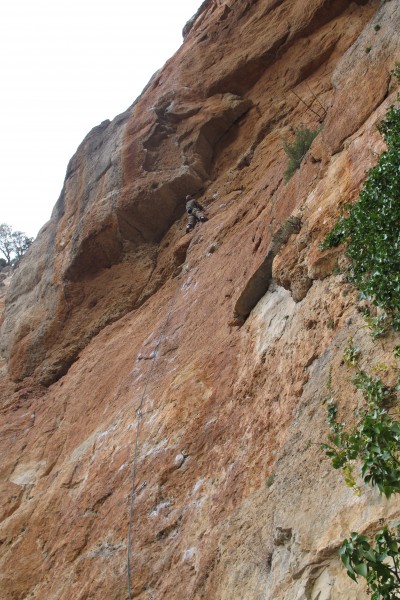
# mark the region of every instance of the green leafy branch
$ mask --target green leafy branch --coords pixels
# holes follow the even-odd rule
[[[383,136],[387,145],[387,151],[382,153],[376,166],[370,170],[356,203],[350,207],[345,207],[345,214],[341,216],[333,228],[327,235],[320,246],[321,251],[347,242],[346,253],[350,260],[349,278],[365,297],[371,300],[391,316],[393,327],[400,330],[400,107],[391,106],[384,120],[378,125],[378,129]]]
[[[352,337],[348,339],[348,343],[344,351],[343,355],[343,359],[346,365],[350,367],[356,366],[360,353],[360,348],[354,346]]]
[[[371,314],[369,308],[363,308],[361,311],[367,326],[369,328],[371,337],[374,342],[378,338],[385,336],[393,325],[392,317],[385,312],[383,312],[374,317]],[[360,299],[364,299],[362,295]]]
[[[352,532],[350,539],[345,539],[339,550],[339,555],[350,577],[356,582],[359,574],[366,579],[372,596],[372,600],[395,600],[399,599],[400,585],[400,528],[392,529],[385,527],[375,535],[375,545],[371,544],[366,537]]]
[[[352,473],[355,461],[361,460],[361,476],[365,483],[378,487],[380,493],[389,498],[394,493],[400,493],[400,423],[392,419],[388,412],[386,407],[392,403],[395,398],[395,390],[386,386],[379,377],[373,377],[362,371],[358,371],[353,379],[354,386],[362,392],[367,406],[356,412],[357,422],[348,432],[344,424],[337,421],[337,407],[332,397],[327,402],[328,423],[332,432],[329,440],[331,444],[322,444],[322,448],[330,459],[335,469],[342,469],[346,483],[358,493],[359,491]]]

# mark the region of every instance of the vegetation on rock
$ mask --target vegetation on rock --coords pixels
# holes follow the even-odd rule
[[[400,330],[400,156],[400,107],[391,106],[385,118],[377,127],[387,143],[387,151],[382,153],[376,166],[370,170],[357,202],[352,206],[347,206],[348,215],[341,217],[320,246],[321,251],[348,242],[346,253],[350,260],[350,279],[360,291],[362,297],[370,299],[388,314],[395,329]]]
[[[364,482],[377,487],[388,499],[394,493],[400,493],[400,423],[393,419],[388,412],[388,408],[396,398],[396,390],[387,387],[380,378],[369,375],[363,371],[359,370],[353,379],[354,386],[362,392],[365,403],[364,407],[356,411],[357,423],[347,432],[344,424],[337,421],[337,407],[332,397],[328,401],[328,419],[332,434],[330,438],[331,443],[322,445],[327,456],[331,458],[333,467],[337,469],[342,468],[347,476],[347,483],[352,487],[356,486],[354,478],[350,480],[348,476],[352,471],[355,460],[361,460],[361,474]]]
[[[400,108],[392,105],[385,118],[377,127],[387,143],[387,150],[380,157],[377,165],[370,170],[357,202],[352,206],[345,207],[349,214],[341,217],[320,246],[321,251],[347,242],[346,254],[350,259],[350,279],[360,291],[360,298],[369,299],[384,311],[374,317],[367,308],[362,311],[373,340],[384,335],[390,327],[400,331]],[[364,482],[378,488],[379,492],[388,498],[393,494],[400,493],[400,424],[389,412],[395,401],[400,386],[388,387],[379,377],[370,375],[358,368],[360,349],[354,347],[352,337],[345,348],[343,359],[347,367],[358,367],[352,383],[362,392],[365,405],[355,411],[355,424],[349,428],[337,420],[338,409],[334,399],[330,374],[328,386],[331,395],[327,403],[328,421],[332,432],[328,444],[321,445],[334,468],[343,470],[346,483],[359,493],[353,474],[355,461],[361,461],[361,475]],[[395,523],[392,529],[386,526],[376,533],[373,541],[355,532],[340,545],[339,554],[349,576],[356,582],[359,575],[366,579],[372,600],[393,600],[400,597],[400,527]],[[396,64],[394,75],[399,79],[400,73]],[[399,355],[397,345],[393,351],[395,356]]]
[[[311,130],[306,127],[302,126],[295,131],[295,137],[293,142],[289,142],[286,138],[283,142],[283,148],[289,160],[284,175],[284,179],[286,183],[290,180],[296,170],[299,169],[301,162],[309,149],[313,141],[318,134],[320,130]]]
[[[328,444],[321,444],[325,454],[330,458],[335,469],[342,469],[346,484],[353,488],[358,496],[361,492],[353,475],[354,463],[361,460],[361,475],[364,482],[378,488],[380,493],[388,498],[395,493],[400,493],[400,423],[389,414],[390,407],[394,404],[399,386],[392,388],[385,385],[379,377],[374,377],[358,369],[353,379],[354,386],[362,392],[365,406],[355,411],[356,424],[346,431],[345,424],[337,421],[338,408],[333,397],[333,391],[330,375],[328,385],[331,396],[327,402],[328,421],[332,432]],[[350,538],[344,540],[339,549],[339,555],[350,577],[356,582],[359,575],[366,579],[372,600],[392,600],[399,597],[400,585],[400,527],[392,531],[386,526],[375,534],[375,547],[369,542],[368,538],[352,531]],[[348,367],[357,365],[360,351],[353,346],[351,338],[344,352],[344,360]]]
[[[399,598],[400,586],[400,526],[393,529],[385,527],[382,531],[378,532],[374,539],[374,545],[369,542],[368,538],[357,533],[352,533],[350,538],[344,541],[339,551],[340,557],[347,570],[348,575],[356,582],[359,574],[367,580],[372,600],[394,600]]]

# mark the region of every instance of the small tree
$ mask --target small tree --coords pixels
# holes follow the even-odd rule
[[[12,232],[13,247],[16,257],[16,261],[18,262],[29,248],[33,241],[33,238],[28,237],[27,235],[20,231]]]
[[[4,224],[0,224],[0,250],[5,257],[7,262],[7,266],[11,264],[11,259],[13,251],[13,246],[12,231],[11,227],[7,224],[3,223]]]
[[[7,223],[2,223],[0,226],[0,252],[4,255],[7,265],[11,265],[13,260],[17,263],[25,253],[33,242],[33,238],[28,237],[27,235],[20,231],[13,232],[11,227]]]

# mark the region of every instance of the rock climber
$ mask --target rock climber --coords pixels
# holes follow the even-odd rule
[[[186,211],[188,214],[188,222],[186,228],[186,234],[193,230],[197,222],[204,222],[208,220],[206,216],[203,213],[205,209],[196,199],[189,195],[186,198]]]

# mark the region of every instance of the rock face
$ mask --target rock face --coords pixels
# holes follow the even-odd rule
[[[1,334],[0,596],[2,600],[121,600],[129,598],[126,573],[133,454],[137,424],[139,432],[131,549],[131,597],[143,599],[288,600],[354,600],[368,598],[363,584],[353,584],[339,564],[336,549],[350,531],[374,531],[380,518],[399,518],[400,504],[395,497],[388,503],[366,487],[358,498],[324,458],[318,444],[328,436],[324,398],[330,376],[346,415],[357,405],[351,370],[342,363],[343,349],[351,335],[360,348],[366,369],[372,361],[393,364],[394,333],[378,350],[371,340],[358,310],[356,293],[335,269],[342,251],[319,252],[318,245],[346,202],[355,200],[368,170],[384,147],[375,126],[396,99],[396,82],[389,74],[400,57],[400,6],[398,2],[320,0],[208,0],[184,29],[184,45],[152,79],[143,93],[125,113],[92,129],[70,162],[61,194],[50,218],[12,278],[6,297]],[[300,126],[322,129],[287,186],[282,179],[287,160],[281,142]],[[207,208],[209,221],[185,236],[185,194],[195,194]],[[242,327],[231,325],[235,312]]]

